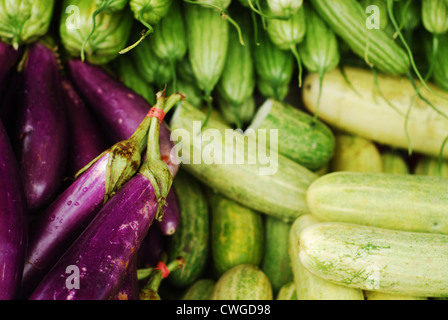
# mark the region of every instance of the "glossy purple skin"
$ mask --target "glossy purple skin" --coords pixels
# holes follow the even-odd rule
[[[22,279],[22,286],[20,292],[21,298],[26,298],[32,291],[46,274],[91,221],[103,206],[105,187],[107,162],[109,158],[108,152],[91,167],[79,177],[48,207],[30,224],[29,243]]]
[[[100,66],[93,65],[77,60],[70,60],[68,63],[68,68],[73,81],[78,91],[87,103],[101,120],[106,132],[111,139],[113,143],[127,139],[133,134],[149,111],[151,107],[145,99],[102,70]],[[170,139],[171,134],[168,125],[161,125],[160,136],[160,151],[162,160],[168,165],[173,176],[176,174],[179,166],[173,163],[170,158],[170,152],[174,145]]]
[[[0,300],[10,300],[15,299],[19,289],[21,280],[27,242],[28,227],[26,198],[21,184],[18,165],[8,136],[1,122],[0,123],[0,222]]]
[[[58,75],[58,64],[55,54],[49,49],[40,43],[36,43],[30,47],[28,58],[24,71],[23,103],[20,107],[18,120],[16,152],[22,176],[23,184],[28,203],[29,211],[34,212],[49,204],[59,192],[65,175],[68,141],[68,130],[66,114],[61,101],[61,90]]]
[[[0,67],[0,96],[2,95],[3,89],[7,83],[9,73],[10,74],[11,70],[18,61],[20,57],[20,51],[16,51],[13,47],[8,45],[5,43],[0,41],[0,62],[1,60]]]
[[[157,221],[157,226],[165,236],[169,236],[173,235],[176,231],[178,227],[180,220],[180,211],[177,196],[175,191],[173,187],[172,187],[169,192],[166,199],[167,203],[167,206],[163,208],[164,212],[162,221]]]
[[[137,274],[136,261],[135,257],[129,267],[127,273],[121,286],[118,292],[114,296],[109,299],[111,300],[140,300],[139,293],[139,284]]]
[[[29,300],[106,300],[116,295],[122,284],[126,275],[127,268],[134,258],[154,219],[158,206],[152,185],[146,177],[138,173],[119,190],[116,195],[109,200],[84,231],[43,279],[31,295]],[[66,287],[66,280],[70,282],[71,273],[66,272],[68,266],[76,266],[79,271],[79,288]]]
[[[68,159],[67,170],[69,176],[73,176],[88,164],[100,154],[107,149],[108,145],[102,131],[91,112],[74,87],[70,80],[64,77],[61,82],[63,92],[64,104],[67,111],[68,119],[70,126],[70,147]]]

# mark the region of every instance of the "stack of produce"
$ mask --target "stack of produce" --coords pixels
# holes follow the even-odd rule
[[[428,300],[448,297],[448,147],[448,0],[91,0],[0,0],[0,181],[0,300]]]

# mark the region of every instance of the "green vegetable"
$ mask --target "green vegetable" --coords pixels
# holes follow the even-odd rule
[[[439,159],[434,157],[424,156],[419,158],[414,169],[414,174],[417,175],[438,176],[444,178],[448,178],[448,161],[445,160],[441,162],[439,168]]]
[[[282,287],[293,280],[293,277],[288,250],[289,246],[289,233],[292,224],[270,216],[266,216],[264,222],[265,227],[264,234],[264,252],[263,259],[260,266],[261,270],[267,275],[271,283],[274,295],[277,295]]]
[[[335,138],[333,133],[330,128],[320,121],[316,121],[308,114],[288,104],[274,100],[268,99],[259,109],[248,129],[259,130],[274,130],[279,128],[278,153],[296,162],[313,171],[320,169],[328,163],[334,154],[335,144]]]
[[[53,14],[53,9],[55,4],[55,0],[25,0],[21,1],[11,0],[0,0],[0,39],[1,41],[11,45],[17,50],[19,46],[37,41],[41,37],[45,35],[49,29]]]
[[[152,37],[151,44],[154,49],[154,54],[161,60],[167,61],[171,69],[171,77],[173,81],[173,90],[177,92],[177,78],[176,63],[184,58],[187,52],[188,47],[186,30],[181,10],[181,5],[177,2],[173,2],[169,11],[164,18],[162,18],[155,28],[155,31]]]
[[[311,272],[328,281],[348,287],[400,295],[430,297],[448,297],[448,270],[445,266],[448,262],[448,236],[400,231],[333,222],[315,224],[302,231],[299,241],[300,253],[300,258],[304,266]]]
[[[293,281],[283,285],[278,292],[276,298],[276,300],[298,300],[297,298],[297,294],[294,282]]]
[[[381,155],[383,171],[387,173],[405,174],[409,174],[410,172],[408,165],[405,160],[404,158],[399,152],[391,150],[387,150],[389,151],[382,152]]]
[[[213,292],[216,281],[212,279],[208,279],[204,278],[197,281],[190,286],[183,295],[182,294],[181,300],[210,300]]]
[[[288,18],[295,14],[301,7],[302,9],[303,0],[267,0],[267,3],[272,13],[278,16]]]
[[[311,213],[323,221],[330,221],[351,223],[375,227],[415,232],[448,234],[448,218],[447,213],[448,199],[446,192],[447,180],[439,177],[405,174],[379,173],[339,172],[325,175],[316,180],[309,188],[307,194],[307,202]]]
[[[262,260],[264,248],[264,229],[262,217],[258,212],[254,211],[216,193],[211,201],[212,220],[211,223],[211,251],[213,259],[213,265],[216,271],[219,276],[231,268],[241,264],[250,264],[258,266]]]
[[[273,43],[267,33],[259,26],[258,35],[258,39],[259,45],[255,44],[253,53],[254,55],[255,69],[258,77],[257,82],[258,91],[266,98],[273,98],[281,102],[287,95],[289,91],[289,86],[294,70],[294,61],[292,53],[290,51],[282,50]]]
[[[245,136],[216,120],[210,118],[208,123],[202,128],[206,136],[200,135],[202,123],[207,117],[204,113],[198,110],[187,102],[183,102],[182,106],[176,110],[171,119],[172,140],[175,145],[175,151],[179,156],[184,169],[208,186],[231,199],[254,210],[289,221],[304,213],[309,212],[305,199],[305,194],[310,183],[316,179],[317,175],[291,160],[278,154],[272,150],[267,151],[261,135],[251,134]],[[257,144],[255,153],[254,143]],[[210,143],[213,139],[216,143]],[[261,142],[256,142],[257,138]]]
[[[243,124],[251,120],[255,109],[254,105],[251,104],[256,83],[253,57],[252,56],[252,45],[248,38],[251,36],[250,24],[247,23],[250,17],[241,14],[235,16],[236,21],[243,26],[243,40],[245,45],[239,44],[239,37],[235,29],[229,30],[229,42],[224,69],[216,88],[217,94],[219,97],[218,105],[222,113],[229,123],[234,124],[239,128],[242,128]]]
[[[296,290],[297,300],[363,300],[364,298],[361,290],[354,288],[348,288],[328,281],[319,277],[312,273],[303,266],[300,257],[300,246],[299,239],[302,232],[307,228],[320,222],[314,215],[306,214],[296,219],[292,224],[289,235],[289,246],[288,248],[291,261],[291,267],[293,272],[295,288]]]
[[[241,264],[230,269],[219,278],[214,289],[211,300],[273,300],[273,294],[271,285],[267,277],[258,267],[248,264]]]
[[[96,27],[88,40],[86,41],[93,28],[92,17],[93,12],[97,9],[95,2],[90,0],[65,0],[62,6],[63,7],[59,28],[60,35],[63,46],[71,57],[80,57],[84,48],[87,62],[94,64],[106,64],[118,57],[120,49],[125,46],[131,31],[133,19],[129,11],[125,10],[115,12],[111,14],[101,13],[96,16]],[[77,22],[77,27],[67,23],[75,17],[72,16],[78,17],[73,20]],[[71,5],[77,8],[72,14],[69,9]]]

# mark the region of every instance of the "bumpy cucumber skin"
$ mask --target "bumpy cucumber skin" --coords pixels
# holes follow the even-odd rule
[[[264,221],[265,227],[265,235],[264,256],[260,268],[268,277],[271,283],[274,295],[278,293],[282,286],[293,280],[293,276],[292,271],[288,249],[289,247],[289,235],[291,224],[273,217],[267,216]]]
[[[241,264],[230,269],[219,278],[214,289],[211,300],[273,300],[273,294],[271,285],[267,277],[258,267],[248,264]]]
[[[308,188],[307,201],[310,211],[322,221],[330,221],[351,223],[375,227],[414,232],[441,234],[448,234],[448,217],[446,213],[448,206],[448,198],[446,194],[447,180],[437,177],[380,173],[338,172],[325,175],[317,180]]]
[[[296,219],[292,225],[289,235],[289,252],[294,279],[295,289],[296,287],[297,300],[365,300],[361,289],[354,288],[350,288],[333,283],[319,277],[310,272],[305,268],[300,260],[299,240],[301,232],[308,227],[321,222],[314,215],[306,214]]]
[[[410,61],[405,51],[395,43],[383,30],[369,30],[366,26],[367,15],[357,0],[338,0],[334,1],[320,0],[311,0],[310,2],[321,17],[325,20],[335,33],[343,39],[347,43],[354,53],[363,58],[367,55],[368,61],[382,72],[393,75],[402,75],[408,73],[410,66]]]
[[[430,297],[448,297],[448,270],[446,266],[448,262],[448,236],[423,233],[406,232],[344,223],[329,222],[312,225],[301,232],[299,241],[300,251],[300,260],[309,271],[328,281],[349,287],[400,295]]]
[[[334,156],[331,161],[331,170],[334,171],[368,172],[382,172],[383,170],[381,155],[378,149],[374,143],[368,140],[358,136],[342,133],[337,133],[336,138]]]
[[[186,264],[182,269],[170,275],[169,282],[176,287],[185,288],[191,285],[200,278],[205,268],[209,250],[209,212],[208,203],[199,183],[192,177],[183,171],[179,171],[174,180],[173,185],[178,192],[177,192],[181,217],[179,225],[175,234],[169,238],[167,246],[168,255],[172,261],[178,257],[182,257],[186,259]]]
[[[263,257],[264,247],[263,239],[264,237],[264,231],[263,222],[261,214],[237,203],[219,194],[215,194],[212,199],[211,244],[211,249],[214,267],[219,275],[235,266],[242,264],[251,264],[257,266],[261,263]]]

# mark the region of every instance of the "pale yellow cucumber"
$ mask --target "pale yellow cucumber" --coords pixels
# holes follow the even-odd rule
[[[371,172],[382,172],[383,169],[381,156],[379,151],[374,143],[368,140],[358,136],[344,133],[337,133],[335,139],[335,149],[333,157],[330,164],[331,171]]]
[[[338,172],[325,175],[314,182],[310,187],[307,194],[308,205],[311,213],[323,221],[343,222],[397,230],[428,233],[448,234],[448,180],[440,177],[379,173]]]
[[[317,276],[308,271],[302,264],[300,260],[299,243],[299,238],[302,231],[310,226],[320,222],[314,215],[307,214],[296,219],[291,228],[290,235],[290,240],[289,251],[294,277],[294,282],[297,296],[297,300],[365,300],[361,290],[347,287],[332,283]]]
[[[339,69],[326,73],[323,83],[322,94],[318,114],[321,119],[334,128],[351,133],[382,144],[408,150],[410,142],[413,151],[438,157],[442,144],[448,135],[448,119],[434,110],[433,108],[420,98],[416,96],[416,92],[408,79],[404,77],[396,77],[378,74],[378,85],[386,100],[382,98],[375,84],[374,74],[371,70],[349,67],[345,67],[346,80]],[[316,110],[316,103],[319,92],[319,75],[311,72],[304,81],[303,99],[306,107],[313,114]],[[448,100],[431,93],[422,87],[420,92],[443,114],[448,115]],[[415,101],[410,110],[406,130],[405,125],[406,114],[415,97]],[[430,84],[431,88],[443,96],[447,93]],[[448,148],[444,148],[443,156],[448,158]],[[416,81],[417,86],[421,85]]]
[[[264,147],[259,134],[245,135],[211,118],[201,131],[201,127],[205,124],[206,115],[185,101],[174,113],[171,120],[172,140],[175,144],[174,152],[178,153],[183,167],[191,174],[211,188],[229,198],[256,211],[273,216],[286,221],[290,221],[303,214],[309,212],[306,200],[306,192],[311,182],[316,179],[317,175],[299,164]],[[271,135],[267,131],[267,139]],[[266,158],[259,156],[266,154]]]
[[[302,231],[299,240],[300,260],[305,268],[317,276],[334,283],[352,288],[402,295],[430,297],[448,297],[448,235],[443,235],[400,231],[343,223],[327,222],[312,225]]]
[[[284,284],[277,293],[276,300],[297,300],[297,294],[294,282],[289,282],[285,284]]]

